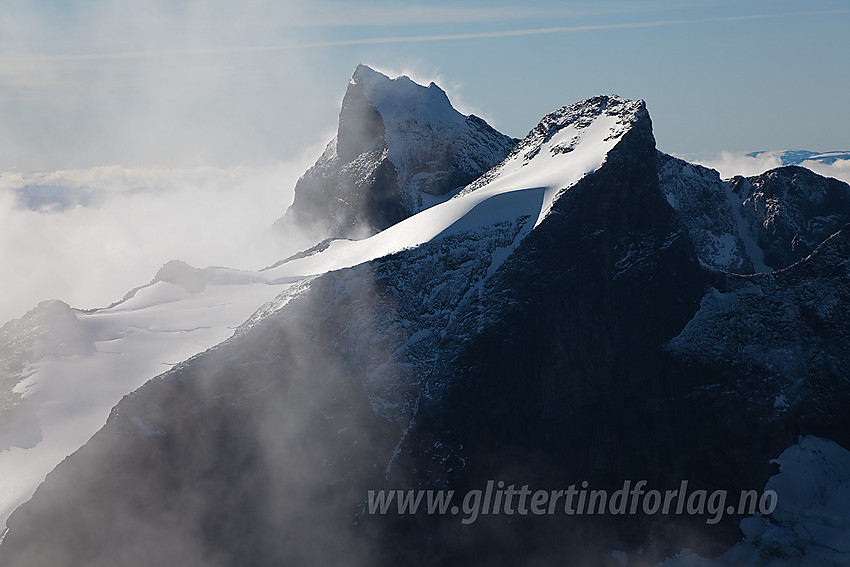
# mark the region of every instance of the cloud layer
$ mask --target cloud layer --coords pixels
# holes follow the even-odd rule
[[[21,315],[44,299],[61,299],[78,308],[101,307],[122,297],[128,290],[151,280],[158,268],[171,259],[181,259],[195,266],[224,265],[237,268],[256,269],[274,262],[299,244],[276,241],[269,228],[292,201],[294,183],[315,155],[302,160],[259,167],[205,168],[186,169],[106,167],[27,174],[14,172],[0,174],[0,268],[5,276],[0,304],[0,323]]]
[[[718,171],[722,178],[730,178],[736,175],[749,176],[759,175],[770,169],[782,166],[779,156],[771,152],[755,157],[739,152],[722,152],[718,154],[684,155],[677,155],[677,157],[712,168]],[[822,176],[831,177],[850,183],[850,160],[837,160],[831,164],[810,160],[800,162],[801,166],[809,169]]]

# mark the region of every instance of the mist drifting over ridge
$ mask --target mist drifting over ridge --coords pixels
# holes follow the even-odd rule
[[[0,266],[14,275],[0,300],[0,325],[54,296],[77,308],[106,307],[134,288],[137,293],[115,309],[83,314],[62,304],[41,304],[31,319],[44,315],[59,331],[12,337],[11,346],[33,348],[1,362],[24,369],[0,393],[17,413],[0,415],[0,469],[25,474],[9,457],[74,430],[60,419],[98,405],[91,431],[77,430],[80,445],[109,418],[107,427],[56,470],[33,503],[20,508],[10,536],[60,563],[87,549],[189,565],[268,564],[268,557],[286,557],[300,564],[397,564],[409,545],[412,564],[445,547],[473,560],[511,561],[508,546],[525,546],[524,559],[551,564],[566,541],[601,547],[602,555],[573,555],[591,565],[653,564],[686,545],[711,558],[736,543],[737,554],[709,561],[686,551],[664,565],[735,565],[782,550],[831,553],[796,536],[805,528],[825,542],[842,526],[817,524],[824,510],[846,501],[848,431],[840,420],[848,332],[839,307],[847,304],[845,212],[812,217],[796,205],[761,219],[765,189],[744,206],[748,182],[735,184],[738,197],[712,172],[670,159],[661,197],[651,172],[655,147],[719,170],[720,177],[753,176],[783,164],[779,153],[744,154],[739,148],[844,149],[844,114],[821,100],[850,86],[841,68],[849,11],[836,0],[816,0],[805,13],[791,3],[640,4],[408,5],[324,2],[110,2],[72,6],[45,0],[36,11],[14,0],[0,8],[0,105],[13,110],[0,117]],[[372,241],[328,241],[288,262],[283,259],[313,243],[279,240],[270,229],[292,201],[294,186],[332,137],[346,80],[357,64],[377,62],[426,86],[433,79],[462,113],[476,113],[506,135],[520,138],[544,113],[581,99],[592,116],[610,91],[646,100],[651,113],[627,147],[589,165],[579,191],[566,192],[540,232],[527,221],[558,191],[532,187],[487,201],[446,230],[439,211],[389,228]],[[617,534],[600,523],[538,524],[479,522],[476,536],[430,519],[363,518],[366,488],[480,486],[488,478],[538,479],[544,489],[585,475],[594,485],[656,470],[672,488],[682,477],[759,490],[777,469],[770,461],[782,453],[787,500],[807,513],[784,509],[773,519],[727,517],[717,530],[655,531],[641,544],[641,522]],[[556,159],[604,156],[567,129],[540,153]],[[822,175],[848,180],[850,160],[801,164]],[[796,252],[766,266],[761,252],[773,243]],[[760,234],[782,227],[782,238],[746,239],[748,222]],[[28,535],[54,524],[44,545]]]
[[[148,282],[163,264],[176,258],[198,266],[220,265],[256,269],[274,261],[288,245],[275,240],[269,227],[292,199],[292,188],[304,163],[280,163],[262,168],[236,167],[227,169],[207,168],[184,169],[107,167],[28,174],[14,172],[0,173],[0,264],[9,275],[0,304],[0,318],[3,322],[20,315],[44,299],[59,299],[79,308],[103,307],[123,297],[128,290]]]

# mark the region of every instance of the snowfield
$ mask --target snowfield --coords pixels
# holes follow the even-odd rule
[[[0,432],[0,513],[4,522],[15,508],[30,498],[37,486],[60,461],[83,445],[105,423],[111,409],[122,397],[169,368],[223,341],[260,306],[282,292],[289,284],[246,283],[233,285],[213,284],[193,294],[173,283],[158,282],[140,290],[130,299],[112,307],[87,313],[60,308],[62,315],[76,318],[78,336],[65,336],[53,349],[45,349],[37,339],[31,350],[39,358],[27,361],[12,390],[18,399],[19,417]],[[62,353],[59,347],[73,343],[76,338],[80,344],[92,342],[93,352]],[[58,323],[54,317],[40,323],[46,326]],[[51,303],[42,303],[35,310],[49,310]],[[32,329],[35,334],[46,329]]]
[[[778,505],[770,520],[758,514],[743,519],[740,525],[745,538],[716,560],[705,559],[687,549],[657,567],[720,567],[750,565],[768,565],[772,567],[818,566],[837,567],[850,564],[850,541],[846,538],[850,525],[850,452],[831,441],[807,435],[782,453],[774,462],[780,466],[779,473],[770,478],[764,489],[776,491]]]

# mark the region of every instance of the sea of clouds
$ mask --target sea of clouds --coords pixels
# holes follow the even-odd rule
[[[753,156],[739,152],[721,152],[713,154],[681,154],[676,156],[688,161],[706,166],[717,170],[724,179],[737,175],[750,176],[758,175],[770,169],[783,166],[778,152],[764,152],[757,156]],[[807,160],[798,164],[823,176],[832,177],[850,183],[850,160],[837,160],[830,164],[814,160]]]
[[[198,168],[123,167],[114,166],[35,173],[0,172],[0,264],[3,276],[3,292],[0,296],[0,324],[22,315],[42,300],[59,299],[79,308],[103,307],[123,297],[130,289],[149,282],[164,263],[176,258],[198,267],[220,265],[242,269],[260,269],[289,253],[300,244],[282,241],[271,232],[271,224],[283,214],[292,200],[294,184],[315,156],[300,160],[275,163],[260,167]]]

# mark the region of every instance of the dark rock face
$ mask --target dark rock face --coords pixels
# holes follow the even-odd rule
[[[759,246],[764,250],[764,263],[776,269],[783,268],[807,256],[822,242],[850,221],[850,185],[835,179],[822,177],[804,168],[793,166],[788,166],[769,171],[761,175],[748,178],[736,177],[730,181],[732,189],[744,199],[743,206],[745,214],[753,225]]]
[[[648,116],[625,136],[601,169],[565,193],[545,221],[531,233],[487,287],[482,299],[482,311],[499,311],[499,318],[462,346],[461,352],[441,366],[450,386],[440,399],[423,407],[410,434],[408,457],[418,485],[447,485],[464,489],[482,488],[490,478],[540,487],[565,487],[589,479],[597,488],[638,476],[668,484],[687,465],[671,460],[677,436],[679,413],[668,414],[677,378],[661,348],[695,312],[704,285],[692,243],[658,190],[653,140]],[[566,557],[577,564],[599,565],[611,560],[610,549],[641,540],[636,526],[586,517],[574,522],[562,515],[552,522],[538,518],[483,519],[457,533],[456,521],[427,523],[426,533],[441,532],[441,543],[421,541],[438,562],[458,565],[473,561],[507,566],[518,556],[544,562]],[[416,541],[421,525],[405,530],[404,538]],[[417,563],[415,556],[402,552],[401,561]]]
[[[380,149],[385,149],[386,144],[384,123],[380,113],[372,104],[361,86],[354,82],[347,90],[343,100],[340,114],[337,138],[337,154],[340,160],[346,163],[352,161],[361,154]]]
[[[700,396],[727,398],[723,405],[746,407],[749,413],[759,416],[760,429],[782,431],[775,423],[789,423],[818,435],[828,436],[845,446],[850,440],[850,431],[838,417],[847,405],[850,392],[850,326],[841,307],[850,301],[850,252],[847,226],[829,238],[804,260],[776,273],[741,276],[729,274],[718,275],[711,284],[696,315],[667,348],[696,373],[714,377],[713,392],[706,389]]]
[[[428,87],[419,86],[405,76],[393,80],[362,65],[356,69],[343,100],[337,135],[316,163],[296,184],[294,203],[275,225],[280,231],[296,230],[315,240],[331,237],[363,238],[384,229],[417,212],[450,197],[452,192],[466,185],[505,158],[517,141],[499,133],[478,117],[462,115],[453,108],[444,92],[433,83]]]
[[[294,203],[278,226],[284,227],[288,221],[303,230],[315,237],[365,236],[394,224],[408,216],[403,206],[396,168],[387,158],[388,149],[382,117],[368,99],[362,87],[355,83],[350,85],[343,100],[337,137],[317,162],[296,184]]]
[[[355,238],[366,237],[409,216],[402,205],[395,166],[386,157],[386,146],[382,146],[360,154],[353,160],[343,165],[336,159],[324,156],[296,183],[295,200],[286,215],[274,225],[281,230],[298,230],[315,240],[331,237],[346,237]]]

